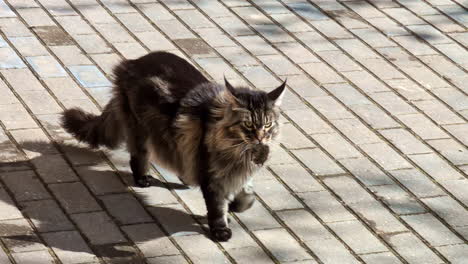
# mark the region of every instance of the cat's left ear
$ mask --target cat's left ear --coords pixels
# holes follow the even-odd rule
[[[280,106],[281,102],[286,90],[286,88],[285,90],[287,78],[280,86],[276,88],[272,91],[268,93],[268,99],[273,102],[274,106]]]

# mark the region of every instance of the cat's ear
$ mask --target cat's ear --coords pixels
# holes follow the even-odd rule
[[[225,85],[228,91],[235,97],[236,93],[236,91],[234,87],[229,83],[225,76],[224,77]]]
[[[274,106],[279,106],[285,93],[286,89],[285,90],[287,80],[285,80],[281,85],[270,92],[268,94],[268,98],[272,103],[273,101]]]

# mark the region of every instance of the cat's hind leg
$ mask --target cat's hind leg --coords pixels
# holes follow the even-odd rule
[[[149,166],[149,153],[148,148],[146,144],[148,137],[142,133],[140,133],[133,135],[129,136],[128,143],[128,148],[130,152],[131,157],[130,161],[130,165],[133,175],[134,180],[136,185],[140,187],[146,187],[150,186],[150,182],[151,176],[147,175],[148,170]]]

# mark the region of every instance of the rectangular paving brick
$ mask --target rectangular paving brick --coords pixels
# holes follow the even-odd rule
[[[412,154],[429,153],[433,151],[425,145],[414,136],[410,134],[407,130],[403,129],[388,129],[386,130],[381,130],[380,133],[381,134],[401,151],[405,154]]]
[[[329,133],[334,132],[332,128],[322,119],[310,109],[305,109],[303,110],[291,110],[286,112],[286,115],[290,118],[304,130],[307,134],[324,133]]]
[[[100,210],[101,208],[96,201],[80,181],[75,183],[64,183],[49,185],[49,187],[57,198],[60,203],[69,214],[86,212]]]
[[[445,161],[435,154],[433,153],[429,154],[425,154],[413,155],[409,156],[414,162],[435,179],[439,181],[450,180],[462,179],[464,177],[452,167]]]
[[[336,100],[330,96],[326,96],[322,97],[309,97],[305,99],[309,102],[309,103],[329,120],[340,119],[353,118],[353,115],[342,106]]]
[[[191,236],[184,236],[176,237],[176,241],[193,262],[194,263],[225,263],[228,261],[227,259],[216,245],[215,243],[210,240],[206,239],[204,235],[195,235]]]
[[[415,236],[410,233],[406,232],[397,234],[389,235],[386,239],[391,246],[407,261],[413,263],[443,263],[443,261]]]
[[[357,158],[362,157],[362,154],[353,146],[348,142],[340,135],[336,133],[329,134],[320,134],[312,135],[312,138],[328,152],[332,156],[336,159],[341,160],[339,159]]]
[[[393,180],[382,171],[373,163],[367,158],[362,157],[364,158],[348,159],[340,160],[340,163],[347,169],[364,184],[368,186],[379,185],[383,185],[392,184]]]
[[[53,263],[53,259],[49,252],[45,251],[38,251],[34,252],[30,252],[16,253],[12,254],[14,259],[19,263],[33,263],[44,264]]]
[[[293,239],[291,235],[284,229],[270,229],[266,230],[254,231],[254,233],[258,238],[274,256],[277,260],[285,262],[290,261],[311,259],[312,258],[300,245],[297,241]]]
[[[365,153],[366,153],[373,159],[381,166],[386,170],[393,170],[405,168],[410,168],[411,164],[407,161],[393,149],[385,143],[379,143],[373,144],[361,145],[361,147]]]
[[[183,236],[203,233],[203,231],[199,225],[195,221],[187,211],[179,204],[173,204],[171,205],[165,205],[150,207],[148,209],[152,215],[154,217],[161,223],[163,227],[169,234],[169,235],[174,237],[179,236]]]
[[[63,231],[59,232],[54,232],[41,234],[49,247],[51,247],[54,252],[60,260],[65,263],[76,264],[86,262],[92,262],[97,261],[97,257],[93,253],[89,247],[81,236],[77,231]]]
[[[8,194],[4,188],[0,188],[0,200],[3,201],[2,208],[0,212],[0,220],[6,220],[11,219],[22,218],[22,214],[20,210],[17,208],[12,199]]]
[[[401,127],[393,118],[388,115],[382,110],[375,105],[353,105],[349,107],[361,118],[368,124],[373,128],[376,129],[390,128]]]
[[[298,164],[285,164],[281,165],[275,165],[269,166],[287,185],[290,188],[295,192],[321,191],[323,188],[303,167]]]
[[[244,263],[250,261],[254,258],[256,263],[266,264],[269,263],[274,263],[268,255],[259,247],[241,247],[243,248],[238,248],[230,250],[229,252],[230,256],[232,256],[236,262],[240,263]],[[312,262],[310,263],[314,263],[316,262]]]
[[[302,240],[305,241],[306,245],[319,257],[319,259],[325,263],[337,263],[335,262],[357,263],[357,261],[345,247],[309,213],[303,210],[295,210],[293,211],[287,211],[278,213],[280,218],[285,222],[288,227],[292,229],[295,234]]]
[[[440,246],[454,244],[463,243],[461,239],[454,235],[447,227],[431,214],[421,214],[419,215],[414,215],[402,216],[403,219],[425,239],[433,246]]]
[[[101,245],[115,243],[125,242],[127,241],[115,224],[108,215],[104,212],[94,212],[92,213],[87,213],[75,214],[71,216],[71,217],[78,227],[85,235],[92,245]]]
[[[325,90],[326,89],[335,96],[344,104],[348,106],[353,105],[358,105],[371,104],[370,100],[366,98],[366,96],[362,94],[356,89],[350,85],[345,83],[342,83],[338,84],[328,84],[324,85]]]
[[[52,200],[43,200],[41,201],[33,201],[21,203],[22,208],[23,206],[23,211],[31,220],[39,232],[48,232],[69,230],[73,230],[73,225],[67,218],[63,212],[58,206],[56,202]]]
[[[459,245],[454,245],[442,247],[438,247],[437,250],[443,254],[450,262],[454,263],[461,262],[465,261],[467,256],[468,256],[466,252],[467,252],[468,248],[466,244],[463,244]]]
[[[269,180],[265,180],[257,182],[256,183],[255,191],[264,202],[273,210],[293,209],[297,208],[301,208],[303,207],[289,192],[281,183],[274,179]]]
[[[115,217],[119,224],[131,224],[145,222],[149,222],[152,220],[148,214],[143,210],[143,208],[131,194],[115,194],[113,195],[109,195],[101,196],[100,198],[106,208],[110,213],[114,217]]]
[[[320,84],[333,83],[339,83],[344,82],[344,79],[337,74],[334,70],[327,65],[321,62],[316,62],[318,63],[312,63],[302,64],[300,65],[302,69],[306,72]]]
[[[344,242],[350,246],[352,250],[358,254],[361,254],[387,251],[387,248],[374,236],[358,221],[354,220],[355,221],[346,221],[342,222],[330,223],[328,225]]]
[[[344,171],[331,159],[324,153],[320,150],[316,148],[316,149],[293,150],[292,153],[308,167],[315,175],[320,176],[324,176],[344,173]]]
[[[433,139],[448,138],[448,135],[424,116],[420,114],[412,114],[408,115],[402,115],[398,117],[406,126],[412,130],[419,136],[423,139]]]
[[[337,129],[343,133],[350,141],[357,145],[375,143],[380,143],[382,140],[371,130],[365,126],[363,122],[362,122],[357,119],[344,119],[340,120],[332,120],[333,125],[337,127]]]
[[[155,257],[159,256],[168,255],[178,254],[179,252],[172,242],[168,239],[160,228],[155,224],[142,224],[123,226],[122,227],[123,230],[137,246],[142,252],[145,257]]]
[[[434,184],[434,182],[428,177],[418,170],[414,169],[406,169],[404,170],[397,170],[390,172],[397,180],[407,188],[415,195],[420,198],[428,197],[445,195],[441,188]]]
[[[397,214],[406,214],[423,213],[427,211],[412,197],[400,187],[392,184],[393,185],[373,186],[368,188]]]
[[[468,130],[468,125],[466,124],[461,124],[457,125],[448,125],[443,127],[448,130],[454,137],[461,141],[465,146],[468,145],[468,134],[466,133]]]
[[[447,196],[439,196],[441,197],[425,198],[421,200],[438,215],[448,223],[453,226],[465,226],[468,220],[468,212],[462,208],[460,204],[452,198]]]
[[[22,252],[33,251],[46,250],[46,248],[41,242],[38,236],[36,235],[26,219],[18,219],[14,220],[10,220],[0,221],[0,235],[6,247],[12,252]]]
[[[327,191],[322,191],[318,192],[310,192],[298,194],[304,201],[307,205],[322,221],[326,222],[334,222],[339,221],[352,220],[356,219],[348,210]]]
[[[33,171],[19,171],[17,172],[10,172],[0,173],[0,177],[8,188],[11,190],[14,196],[17,201],[21,201],[38,200],[43,199],[50,198],[49,194],[42,184]]]

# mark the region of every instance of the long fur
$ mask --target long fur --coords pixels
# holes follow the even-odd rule
[[[225,85],[211,83],[192,65],[178,56],[164,52],[154,52],[135,60],[124,61],[114,69],[114,93],[113,97],[100,116],[86,113],[79,109],[69,109],[63,115],[63,127],[79,140],[88,143],[93,147],[103,146],[114,148],[125,141],[131,156],[130,164],[137,184],[144,185],[146,180],[143,175],[147,170],[149,158],[160,166],[175,172],[183,182],[189,185],[200,186],[207,202],[209,219],[214,219],[210,225],[222,222],[216,213],[226,210],[223,200],[233,201],[237,194],[250,189],[249,180],[255,169],[262,165],[254,162],[263,163],[269,151],[255,151],[258,146],[265,146],[278,135],[278,105],[284,90],[284,84],[270,93],[242,88],[234,88],[226,81]],[[242,195],[248,198],[244,204],[239,200],[231,208],[248,208],[253,201],[251,191]],[[256,153],[263,153],[264,157],[255,157]]]

